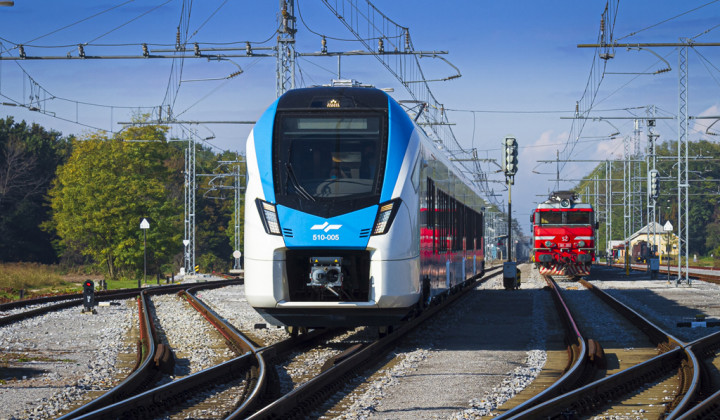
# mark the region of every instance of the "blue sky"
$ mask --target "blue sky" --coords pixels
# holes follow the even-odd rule
[[[513,212],[526,233],[530,211],[554,186],[555,165],[541,164],[538,160],[554,159],[570,138],[571,121],[559,118],[571,116],[587,85],[595,50],[576,48],[577,43],[597,43],[601,16],[606,1],[416,1],[378,0],[373,3],[388,17],[409,28],[416,50],[448,50],[445,58],[460,70],[462,78],[430,84],[435,97],[449,110],[472,110],[476,112],[447,111],[458,141],[466,148],[477,148],[479,156],[500,159],[500,140],[512,133],[520,143],[520,168],[513,191]],[[0,102],[30,105],[29,97],[36,92],[47,115],[16,106],[0,105],[0,116],[35,122],[68,135],[99,129],[118,131],[117,122],[129,120],[131,113],[162,104],[169,84],[177,87],[179,72],[171,70],[172,60],[26,60],[0,62]],[[77,43],[87,43],[86,55],[140,55],[139,43],[174,45],[183,5],[182,0],[126,1],[69,1],[16,0],[14,7],[0,7],[0,34],[3,56],[18,56],[17,44],[24,44],[27,56],[77,55]],[[242,57],[229,61],[185,60],[173,111],[179,120],[255,120],[275,98],[275,59]],[[658,75],[605,74],[596,95],[592,116],[646,116],[645,106],[656,105],[660,116],[675,116],[678,105],[677,49],[660,47],[652,52],[617,50],[605,69],[607,73],[653,72],[667,66],[652,53],[665,59],[672,70]],[[720,34],[720,2],[707,0],[674,2],[641,1],[620,2],[613,34],[623,42],[677,42],[680,37],[694,37],[710,29],[715,29],[694,39],[698,42],[716,42]],[[193,2],[188,27],[191,42],[267,42],[263,46],[275,46],[274,32],[277,27],[278,1],[233,1],[206,0]],[[720,115],[720,49],[699,47],[689,53],[689,115]],[[632,120],[588,121],[570,159],[613,159],[623,157],[623,137],[633,135]],[[297,52],[320,51],[319,32],[333,38],[353,38],[321,1],[296,0],[296,14],[302,13],[303,21],[297,20]],[[389,72],[371,57],[355,57],[342,59],[342,76],[380,87],[395,87],[394,97],[399,100],[409,98]],[[243,152],[250,125],[194,125],[186,127],[202,138],[215,137],[210,143],[219,149]],[[298,86],[328,83],[337,70],[336,58],[299,58]],[[445,78],[456,72],[439,60],[421,59],[426,78]],[[560,178],[579,179],[595,166],[591,163],[567,163]],[[675,120],[658,121],[660,142],[678,138]],[[329,51],[363,49],[360,43],[328,39]],[[691,139],[711,138],[703,134],[711,119],[692,123]],[[231,79],[196,81],[189,80],[224,78],[241,66],[243,73]],[[492,184],[503,202],[507,198],[503,185]],[[186,136],[180,129],[173,130],[175,137]],[[645,134],[640,137],[641,150],[645,147]],[[573,182],[562,182],[561,188],[570,188]],[[108,44],[131,44],[125,47],[109,47]],[[607,136],[620,131],[613,141]]]

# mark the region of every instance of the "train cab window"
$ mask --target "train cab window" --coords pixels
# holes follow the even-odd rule
[[[557,225],[563,224],[563,212],[540,212],[540,221],[542,225],[553,224],[559,224]]]
[[[386,131],[386,114],[382,112],[363,111],[345,112],[310,112],[290,111],[277,114],[273,143],[275,192],[279,203],[295,207],[301,205],[311,212],[312,203],[330,200],[337,201],[360,200],[378,201],[382,184],[383,168],[387,138]]]
[[[591,212],[567,212],[566,214],[567,220],[567,224],[572,225],[591,225]]]

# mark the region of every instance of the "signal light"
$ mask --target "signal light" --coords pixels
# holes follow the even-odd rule
[[[504,138],[503,145],[503,168],[505,175],[509,177],[513,177],[517,173],[518,165],[518,145],[517,140],[513,137],[508,136]]]
[[[660,187],[659,170],[650,170],[649,173],[649,186],[648,188],[650,197],[656,201],[659,196]]]
[[[96,313],[96,310],[94,309],[95,303],[95,299],[94,282],[91,280],[86,280],[83,285],[83,306],[82,313],[89,312]]]

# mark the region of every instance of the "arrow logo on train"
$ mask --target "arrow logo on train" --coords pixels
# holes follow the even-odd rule
[[[325,224],[319,225],[313,225],[310,230],[322,230],[325,232],[327,232],[331,230],[335,230],[339,229],[343,226],[341,225],[330,224],[327,222],[323,223]]]

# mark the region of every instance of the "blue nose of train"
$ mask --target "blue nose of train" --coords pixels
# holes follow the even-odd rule
[[[377,205],[372,206],[345,214],[329,218],[324,218],[312,215],[280,205],[278,205],[277,210],[279,221],[282,228],[282,235],[288,248],[323,248],[366,249],[378,209]]]

